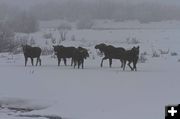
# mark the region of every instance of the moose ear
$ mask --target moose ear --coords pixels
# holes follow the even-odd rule
[[[139,49],[139,46],[136,47]]]

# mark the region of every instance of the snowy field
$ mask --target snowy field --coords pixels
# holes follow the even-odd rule
[[[85,69],[75,69],[70,66],[64,66],[63,61],[60,67],[57,66],[57,59],[51,57],[51,55],[41,57],[42,61],[42,67],[32,67],[29,60],[27,67],[24,67],[24,58],[22,54],[12,55],[5,53],[0,54],[0,119],[29,119],[33,118],[44,119],[58,119],[58,117],[62,117],[64,119],[164,119],[165,113],[165,105],[172,104],[176,104],[180,103],[180,85],[179,75],[180,69],[180,51],[179,47],[180,43],[180,29],[128,29],[124,30],[73,30],[68,33],[70,38],[71,35],[76,35],[76,41],[72,41],[69,39],[61,43],[67,46],[82,46],[88,48],[91,56],[85,61]],[[118,46],[128,49],[134,46],[140,45],[140,54],[146,52],[144,56],[147,60],[145,63],[138,63],[137,66],[138,72],[131,72],[128,66],[124,72],[120,67],[120,60],[113,60],[112,68],[109,68],[108,61],[104,61],[104,67],[100,68],[101,57],[97,55],[97,52],[94,48],[95,45],[102,42]],[[32,35],[37,40],[37,44],[41,47],[45,46],[43,42],[42,34],[48,31],[42,31]],[[134,38],[137,39],[139,43],[135,44],[130,40]],[[155,50],[160,57],[152,57]],[[161,54],[160,50],[166,51],[169,50],[168,54]],[[176,57],[171,55],[176,52]],[[48,47],[53,47],[50,43]],[[55,32],[51,32],[56,36]],[[70,60],[68,60],[68,64],[70,64]]]

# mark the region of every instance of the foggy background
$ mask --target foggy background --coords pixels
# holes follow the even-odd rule
[[[143,23],[144,22],[153,22],[167,20],[179,20],[180,18],[180,1],[176,0],[150,0],[152,1],[146,0],[90,0],[92,1],[86,0],[0,0],[0,20],[6,19],[13,16],[16,17],[17,14],[21,12],[25,12],[32,15],[38,19],[39,20],[44,20],[63,19],[73,21],[81,19],[109,19],[117,21],[132,20],[137,20]]]
[[[64,36],[58,41],[63,41],[66,36],[66,30],[70,30],[74,25],[76,29],[91,29],[95,23],[93,21],[102,20],[108,20],[112,22],[137,21],[140,23],[146,23],[166,21],[175,20],[180,20],[180,2],[177,0],[127,0],[70,0],[0,0],[0,52],[6,51],[10,51],[14,48],[18,46],[18,44],[25,44],[23,38],[17,42],[16,38],[17,33],[24,33],[28,34],[33,33],[40,31],[43,21],[51,21],[56,20],[65,21],[68,23],[62,24],[55,24],[53,28],[60,30],[60,36]],[[32,39],[28,36],[29,37],[25,39]],[[106,26],[106,23],[102,24]],[[35,42],[32,40],[32,44]],[[75,25],[70,24],[74,23]],[[47,23],[44,24],[47,25]]]

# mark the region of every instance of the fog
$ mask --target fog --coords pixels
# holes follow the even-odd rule
[[[25,11],[31,14],[40,20],[44,20],[63,19],[74,21],[74,20],[85,19],[112,19],[117,21],[132,20],[137,20],[141,22],[151,22],[155,21],[172,20],[180,20],[180,1],[178,0],[150,0],[152,1],[146,0],[90,0],[36,0],[0,0],[0,20],[4,19],[5,17],[14,15],[19,12]]]
[[[79,0],[0,0],[0,3],[6,3],[11,5],[15,5],[20,7],[25,8],[28,6],[30,6],[41,3],[47,2],[51,1],[49,2],[55,1],[57,2],[62,1],[81,1]],[[151,2],[163,4],[169,5],[168,4],[180,5],[180,1],[178,0],[80,0],[83,1],[92,1],[96,2],[103,1],[120,2],[124,2],[132,4],[132,3],[135,4],[145,2]]]

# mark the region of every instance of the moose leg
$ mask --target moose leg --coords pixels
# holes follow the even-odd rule
[[[36,63],[36,67],[38,65],[39,57],[38,56]]]
[[[124,60],[123,63],[123,70],[125,70],[126,62],[126,60]]]
[[[83,58],[81,64],[82,62],[82,69],[84,69],[84,60]]]
[[[67,66],[66,59],[67,58],[63,58],[65,66]]]
[[[27,64],[28,58],[26,56],[25,59],[25,67]]]
[[[32,66],[34,66],[33,59],[34,58],[31,58],[31,62]]]
[[[99,66],[103,67],[103,61],[107,59],[108,58],[104,57],[101,62],[101,65]]]
[[[123,61],[124,60],[120,59],[121,63],[121,68],[123,68]]]
[[[74,69],[76,66],[76,61],[74,59]]]
[[[58,66],[60,66],[61,58],[58,58]]]
[[[129,68],[130,66],[131,71],[133,71],[133,69],[130,64],[132,63],[130,61],[128,64]]]
[[[137,60],[134,60],[133,63],[133,68],[136,72],[137,70],[137,66],[136,68]]]
[[[80,67],[81,61],[79,59],[78,62],[78,70]]]
[[[39,57],[39,66],[41,66],[41,59]]]
[[[109,65],[111,69],[112,66],[112,59],[109,59]]]
[[[73,57],[71,60],[71,66],[73,66]]]
[[[133,70],[137,71],[136,64],[137,63],[133,62]]]

